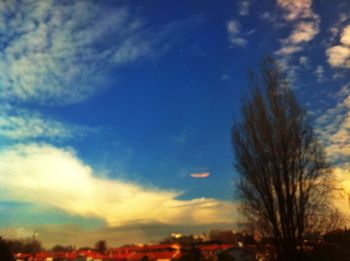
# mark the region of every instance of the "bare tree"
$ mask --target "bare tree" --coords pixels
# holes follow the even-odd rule
[[[260,77],[251,74],[253,87],[251,95],[243,102],[241,110],[241,119],[234,123],[232,130],[232,143],[235,156],[235,167],[241,177],[238,186],[246,217],[254,222],[274,239],[278,260],[297,260],[299,252],[302,251],[303,238],[306,232],[311,231],[316,222],[321,222],[322,218],[329,210],[329,199],[333,187],[330,180],[331,169],[325,158],[324,151],[308,122],[307,115],[298,102],[279,69],[277,63],[270,58],[266,58],[262,64]]]

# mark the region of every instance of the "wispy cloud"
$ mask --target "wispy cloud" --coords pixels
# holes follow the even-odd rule
[[[322,65],[318,65],[315,70],[314,73],[316,77],[318,82],[322,82],[325,81],[325,74],[324,76],[325,71],[323,66]]]
[[[240,23],[236,20],[229,20],[227,24],[227,30],[230,43],[236,46],[245,46],[248,42],[242,35]]]
[[[252,0],[240,0],[238,3],[238,12],[240,16],[245,16],[249,15],[251,6],[252,4]]]
[[[176,199],[182,193],[178,191],[166,191],[156,188],[145,187],[141,185],[115,179],[100,178],[96,176],[93,169],[81,161],[73,151],[65,149],[61,149],[48,145],[32,144],[28,145],[19,145],[9,148],[0,152],[0,173],[7,173],[0,176],[2,200],[6,200],[18,202],[26,202],[45,205],[57,208],[73,215],[103,219],[110,226],[118,226],[127,224],[142,223],[191,224],[227,223],[232,222],[234,207],[233,203],[209,198],[197,198],[186,200]]]
[[[8,0],[0,3],[0,62],[0,97],[25,101],[34,101],[44,103],[67,104],[82,101],[107,86],[108,71],[112,68],[128,64],[148,55],[152,52],[154,46],[158,40],[156,31],[146,28],[142,19],[134,15],[127,7],[111,8],[107,10],[104,6],[92,1],[38,1],[34,0],[24,1]]]
[[[230,78],[230,74],[226,72],[223,72],[220,76],[220,80],[225,81],[229,80]]]
[[[26,141],[39,138],[39,139],[58,140],[64,140],[79,136],[92,131],[92,128],[78,126],[74,124],[64,123],[46,116],[44,117],[41,113],[32,110],[16,108],[8,105],[0,106],[0,137],[16,141]]]
[[[299,61],[298,61],[300,65],[304,66],[305,67],[309,67],[309,61],[308,57],[304,56],[300,56],[302,57],[299,57]]]
[[[302,47],[298,46],[289,45],[281,47],[278,51],[274,52],[278,55],[285,56],[287,56],[300,51],[302,50]]]

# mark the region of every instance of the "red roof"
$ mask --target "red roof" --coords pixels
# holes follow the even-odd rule
[[[85,250],[66,252],[40,252],[35,255],[38,260],[43,260],[49,257],[58,258],[62,258],[72,260],[79,256],[83,256],[93,258],[119,260],[117,261],[136,260],[141,260],[144,256],[148,256],[151,260],[164,259],[176,259],[180,258],[181,254],[180,249],[180,245],[176,244],[154,244],[156,245],[133,246],[126,246],[117,248],[113,248],[108,251],[108,255],[104,255],[92,250]],[[209,245],[199,245],[198,247],[204,256],[206,256],[217,252],[223,250],[230,248],[233,245],[224,245],[213,244]],[[27,258],[33,256],[27,253],[17,253],[16,256],[18,258]]]
[[[32,254],[24,253],[17,253],[16,252],[15,257],[20,258],[25,258],[32,257]]]
[[[58,258],[73,259],[77,258],[78,254],[77,252],[73,251],[71,252],[40,252],[35,255],[37,257],[35,258],[44,259],[49,257]]]
[[[179,251],[171,251],[167,252],[163,251],[165,252],[151,252],[139,253],[135,252],[129,255],[127,259],[129,261],[136,260],[140,260],[145,256],[152,260],[163,259],[168,259],[179,258],[181,255]]]
[[[145,245],[143,248],[143,249],[158,250],[176,249],[177,249],[181,248],[178,246],[180,245],[174,244],[159,244],[155,245]]]
[[[205,245],[199,246],[200,250],[203,251],[211,251],[222,250],[232,247],[232,245],[219,245],[216,244],[212,245]]]
[[[122,246],[124,247],[112,248],[108,251],[115,252],[124,252],[129,251],[127,252],[132,252],[142,249],[142,246]]]
[[[159,250],[159,251],[163,250],[163,251],[171,249],[179,249],[180,247],[179,245],[175,244],[157,244],[153,245],[135,246],[127,246],[115,248],[110,249],[111,252],[132,252],[137,251],[135,252],[144,251],[154,251]]]

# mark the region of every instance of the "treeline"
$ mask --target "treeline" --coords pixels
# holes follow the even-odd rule
[[[13,260],[13,253],[22,253],[35,254],[42,251],[63,252],[70,252],[76,250],[75,246],[70,246],[56,245],[49,249],[45,249],[42,245],[41,241],[34,239],[26,238],[28,239],[3,239],[0,235],[0,260],[9,260],[9,261]],[[85,247],[79,248],[79,250],[94,250],[100,252],[106,251],[106,246],[105,241],[98,241],[95,246],[95,248]]]
[[[1,237],[0,238],[0,260],[3,260],[10,261],[14,260],[13,255],[13,253],[24,253],[35,254],[39,252],[44,250],[40,241],[36,239],[22,239],[6,240]]]
[[[169,237],[161,241],[160,243],[177,243],[181,245],[193,244],[207,242],[221,244],[228,244],[235,245],[239,243],[246,245],[255,244],[257,238],[254,239],[254,234],[249,234],[241,232],[237,232],[230,230],[220,230],[216,229],[211,231],[208,233],[204,233],[200,236],[190,235],[185,235],[178,237]]]
[[[18,239],[14,240],[6,240],[6,242],[12,253],[29,253],[34,254],[43,250],[44,250],[40,241],[36,239]]]

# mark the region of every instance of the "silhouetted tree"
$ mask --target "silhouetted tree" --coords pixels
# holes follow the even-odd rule
[[[15,253],[24,253],[25,249],[24,244],[25,246],[25,242],[22,240],[9,240],[8,243],[10,247],[12,252]]]
[[[304,233],[313,229],[313,225],[322,223],[323,218],[329,213],[329,198],[333,187],[330,178],[331,171],[329,165],[325,160],[324,151],[308,122],[306,113],[298,102],[279,69],[277,63],[270,58],[266,58],[262,64],[260,77],[251,73],[252,93],[243,103],[241,110],[242,118],[234,124],[232,130],[232,143],[235,156],[235,167],[240,177],[238,186],[243,205],[243,209],[248,219],[254,222],[268,234],[273,237],[276,247],[278,260],[296,260],[298,256],[298,250],[302,249]]]
[[[38,252],[42,251],[43,249],[40,241],[35,239],[18,239],[14,240],[9,240],[7,241],[10,248],[13,253],[28,253],[35,254]]]
[[[24,251],[22,252],[28,253],[35,254],[43,250],[41,243],[39,240],[33,239],[34,240],[30,240],[26,242],[25,241],[24,247]]]
[[[4,240],[0,237],[0,260],[5,261],[13,261],[15,260],[10,248],[9,243]]]
[[[69,246],[55,245],[56,246],[52,247],[52,251],[55,252],[66,252],[73,251],[74,249],[74,247],[73,246]]]
[[[106,241],[102,240],[99,240],[95,245],[95,250],[100,253],[105,253],[106,249],[107,251]]]
[[[89,251],[95,250],[91,247],[83,246],[85,247],[81,247],[77,250],[80,251],[88,251],[91,250]]]

